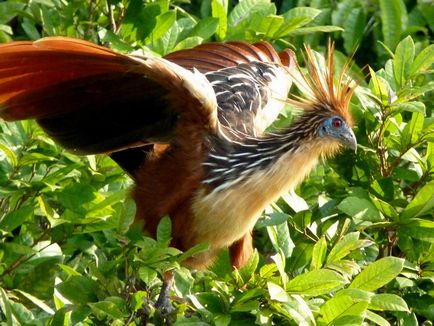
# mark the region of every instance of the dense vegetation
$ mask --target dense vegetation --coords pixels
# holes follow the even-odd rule
[[[272,2],[267,0],[146,1],[142,0],[33,0],[0,2],[0,41],[35,39],[45,36],[61,35],[86,39],[109,46],[118,51],[152,51],[161,55],[212,40],[269,40],[278,48],[292,47],[298,52],[304,42],[323,53],[329,38],[336,40],[336,59],[341,65],[353,55],[353,78],[361,80],[368,71],[359,69],[369,63],[370,76],[362,84],[353,100],[351,108],[356,121],[355,131],[359,142],[357,153],[344,151],[334,160],[321,164],[299,188],[268,209],[254,230],[256,253],[244,269],[231,272],[226,252],[210,271],[192,273],[179,264],[192,252],[182,253],[170,246],[170,219],[164,219],[159,227],[157,240],[146,237],[132,225],[135,207],[128,195],[131,182],[109,158],[102,156],[77,157],[59,148],[32,122],[0,123],[0,320],[3,325],[137,325],[149,322],[161,324],[164,318],[152,307],[161,286],[161,275],[168,270],[175,271],[176,278],[171,297],[177,312],[170,318],[178,324],[211,325],[419,325],[431,325],[434,318],[434,135],[433,97],[434,29],[434,4],[432,0],[285,0]],[[289,123],[291,113],[288,109],[277,124]]]

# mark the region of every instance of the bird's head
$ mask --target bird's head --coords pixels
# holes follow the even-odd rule
[[[338,141],[342,145],[351,149],[355,151],[357,146],[357,141],[353,131],[345,119],[337,115],[334,115],[323,120],[320,125],[317,135],[321,138],[325,138],[329,137],[333,140]]]
[[[326,59],[306,46],[306,70],[304,71],[298,66],[290,72],[293,81],[303,96],[296,96],[289,99],[289,103],[303,109],[305,113],[304,118],[305,127],[311,134],[314,138],[322,143],[330,144],[334,149],[340,145],[356,151],[357,141],[352,129],[353,123],[351,115],[348,108],[352,96],[357,85],[347,74],[348,65],[345,65],[339,75],[335,78],[334,60],[333,58],[334,46],[330,43]]]

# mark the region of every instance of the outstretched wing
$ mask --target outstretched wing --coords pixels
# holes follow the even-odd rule
[[[197,69],[203,73],[211,83],[216,94],[219,112],[218,116],[221,124],[235,131],[243,134],[254,135],[260,134],[274,121],[285,104],[288,92],[292,82],[289,73],[296,66],[294,53],[288,49],[278,53],[268,42],[260,42],[253,44],[242,42],[227,42],[223,43],[209,43],[200,45],[192,49],[182,50],[169,54],[165,58],[189,69]]]
[[[182,121],[200,121],[200,126],[214,133],[217,122],[217,106],[213,90],[202,74],[191,72],[164,59],[151,56],[141,57],[123,55],[85,41],[58,37],[41,39],[35,42],[16,42],[0,45],[0,117],[6,120],[36,119],[49,135],[67,149],[85,154],[109,152],[150,142],[170,142],[176,133],[176,126]]]
[[[233,67],[243,63],[260,62],[277,63],[282,65],[282,59],[268,42],[260,42],[253,44],[237,41],[231,41],[229,42],[215,42],[202,44],[190,49],[180,50],[166,55],[165,58],[182,66],[187,69],[196,69],[203,73],[211,72],[230,67]]]
[[[252,45],[244,42],[211,43],[200,45],[193,49],[174,52],[162,59],[150,56],[142,57],[123,55],[85,41],[59,37],[42,39],[35,42],[16,42],[0,45],[0,117],[7,120],[14,120],[34,118],[53,138],[67,149],[83,154],[108,152],[131,176],[153,148],[143,144],[172,142],[178,136],[181,121],[195,122],[197,127],[215,132],[217,121],[217,104],[220,123],[241,132],[260,133],[274,120],[283,105],[283,101],[276,101],[276,97],[282,97],[282,84],[288,86],[290,82],[288,78],[283,82],[268,73],[270,67],[291,70],[294,65],[293,52],[286,50],[278,54],[269,43],[261,42]],[[207,81],[193,69],[206,74]],[[247,85],[243,85],[247,78]]]

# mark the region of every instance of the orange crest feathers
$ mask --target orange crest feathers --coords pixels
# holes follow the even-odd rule
[[[352,119],[348,109],[349,103],[357,85],[357,83],[348,76],[349,61],[346,62],[335,83],[334,72],[335,72],[334,55],[334,43],[329,43],[326,59],[318,53],[314,51],[307,45],[305,45],[306,56],[305,57],[307,71],[303,73],[297,63],[297,69],[293,69],[290,73],[294,83],[297,87],[304,97],[294,96],[288,100],[289,104],[299,107],[305,110],[325,110],[340,115],[351,125]]]

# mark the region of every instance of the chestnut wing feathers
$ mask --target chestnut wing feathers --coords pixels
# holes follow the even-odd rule
[[[283,105],[270,105],[275,95],[272,90],[278,80],[277,76],[285,69],[290,69],[293,64],[292,53],[287,51],[278,54],[269,43],[261,42],[253,45],[242,42],[212,43],[200,45],[193,49],[180,51],[170,54],[163,59],[122,55],[105,48],[84,41],[59,37],[54,37],[32,42],[17,42],[0,45],[0,119],[15,120],[34,118],[53,138],[67,149],[83,154],[121,151],[132,148],[124,155],[129,162],[135,147],[151,143],[171,143],[177,136],[177,125],[184,120],[193,120],[210,133],[217,133],[217,118],[220,124],[238,133],[255,135],[262,132]],[[271,118],[263,118],[268,112],[272,112]],[[195,73],[194,69],[201,71],[205,76]],[[286,97],[284,90],[279,97]],[[133,160],[144,158],[142,154]],[[134,167],[140,162],[132,162]]]
[[[215,132],[217,118],[215,94],[203,75],[191,72],[166,60],[150,56],[141,58],[119,54],[108,49],[80,40],[54,37],[42,39],[35,42],[17,42],[0,45],[0,117],[7,120],[36,119],[52,138],[68,149],[83,154],[108,152],[152,142],[170,142],[176,132],[175,126],[179,121],[188,120],[190,115],[201,122],[200,127],[206,129],[211,133]]]

